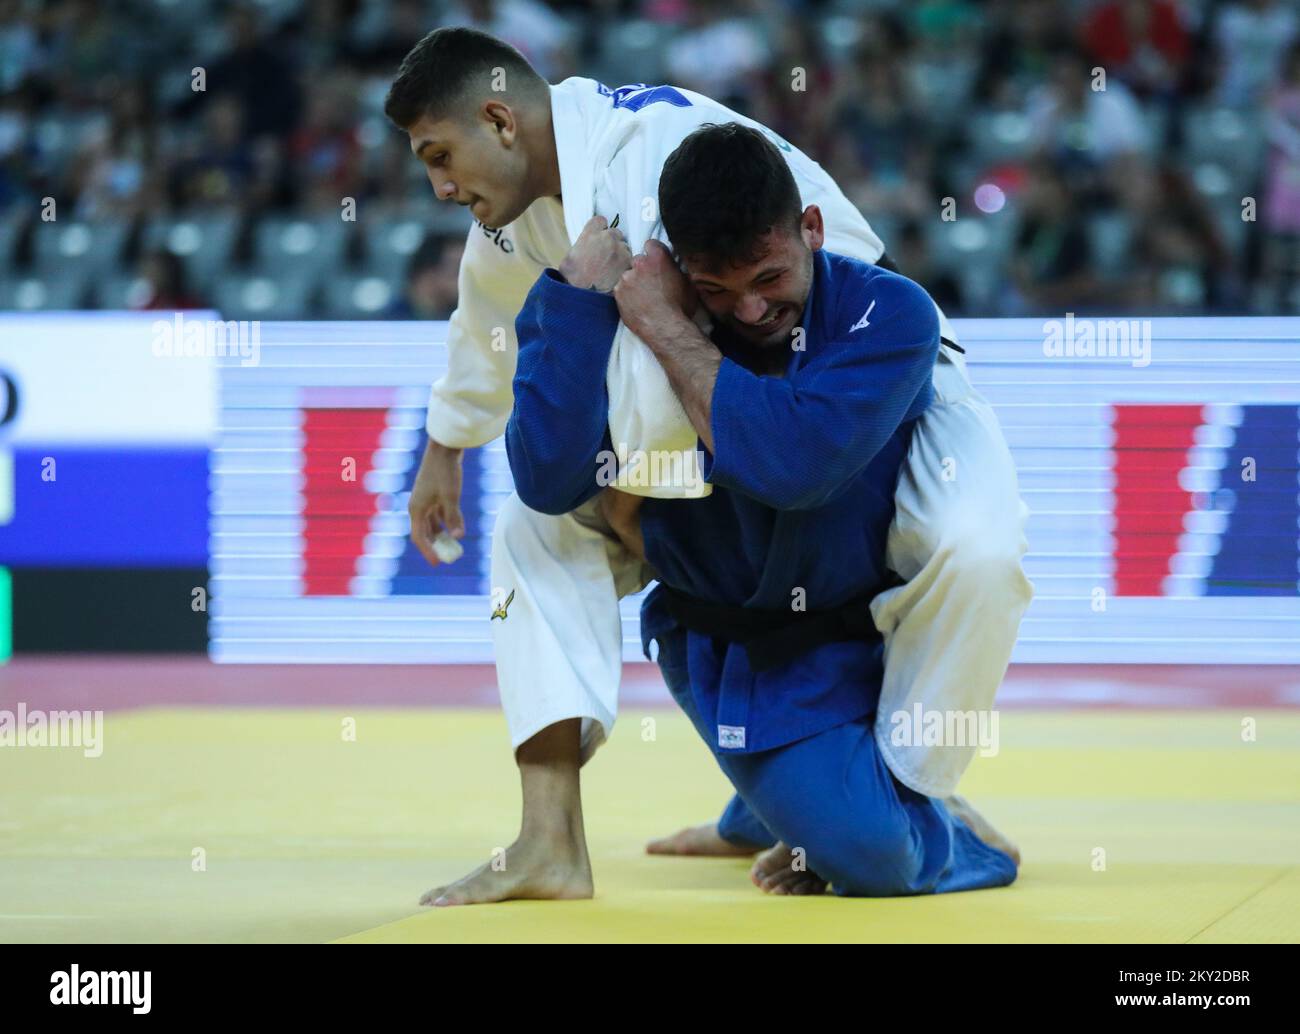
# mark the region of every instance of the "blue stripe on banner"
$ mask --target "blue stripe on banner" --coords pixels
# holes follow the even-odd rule
[[[106,449],[52,445],[46,448],[19,448],[14,453],[14,511],[12,523],[0,527],[0,564],[11,566],[74,567],[207,567],[208,558],[208,451],[204,449]]]
[[[479,502],[482,492],[481,449],[468,449],[463,454],[461,502],[466,526],[466,534],[462,542],[465,554],[453,564],[431,567],[408,537],[389,591],[393,595],[488,595],[484,572],[490,544],[485,528],[481,526],[481,509]],[[403,493],[411,492],[425,446],[425,438],[421,435],[403,485]]]
[[[1233,489],[1234,506],[1207,581],[1206,594],[1213,596],[1294,596],[1300,593],[1300,573],[1296,570],[1300,554],[1300,496],[1300,463],[1296,457],[1300,441],[1300,409],[1293,405],[1246,405],[1223,471],[1222,484]],[[1248,457],[1255,461],[1254,481],[1242,481],[1243,462]]]

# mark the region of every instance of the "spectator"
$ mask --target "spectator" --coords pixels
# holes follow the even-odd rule
[[[1049,312],[1078,311],[1092,303],[1099,289],[1092,267],[1090,241],[1084,216],[1074,203],[1066,176],[1049,160],[1040,158],[1031,165],[1022,200],[1022,218],[1012,257],[1010,307],[1014,314],[1040,314]]]
[[[1214,35],[1220,66],[1218,98],[1225,105],[1245,109],[1259,104],[1271,83],[1275,81],[1284,55],[1300,31],[1300,19],[1291,0],[1241,0],[1226,7],[1219,16]]]
[[[356,197],[360,188],[360,147],[357,139],[356,118],[352,99],[356,91],[351,77],[339,72],[323,75],[309,95],[303,124],[291,137],[288,147],[289,169],[294,181],[300,184],[301,196],[307,207],[316,210],[338,210],[342,197]]]
[[[139,275],[148,292],[135,308],[142,310],[175,310],[198,309],[206,307],[189,288],[183,264],[178,256],[162,248],[148,253],[142,258]]]
[[[147,95],[139,83],[131,83],[123,87],[114,98],[109,123],[84,147],[75,171],[80,177],[78,187],[78,214],[86,219],[116,215],[133,218],[155,193],[146,188],[157,186],[150,182],[154,143],[153,116],[149,109]]]
[[[1190,39],[1182,24],[1177,6],[1170,0],[1112,0],[1097,7],[1084,28],[1085,45],[1090,57],[1110,74],[1122,79],[1139,97],[1155,96],[1168,97],[1175,94],[1183,80],[1186,63],[1190,54]]]
[[[8,271],[30,269],[40,198],[57,197],[61,215],[130,224],[154,215],[230,219],[222,250],[234,264],[250,262],[262,214],[313,217],[355,196],[359,220],[427,218],[431,206],[427,178],[378,110],[394,68],[417,37],[447,20],[479,26],[518,45],[552,80],[612,65],[610,86],[635,78],[694,86],[759,119],[822,164],[922,278],[944,278],[927,253],[928,227],[947,197],[968,198],[981,182],[995,182],[1014,200],[1028,194],[1031,217],[1011,256],[992,248],[986,260],[1000,265],[937,287],[973,316],[999,283],[1010,292],[1008,308],[1122,305],[1186,312],[1231,310],[1240,301],[1244,259],[1224,243],[1244,228],[1248,258],[1260,266],[1251,304],[1260,312],[1276,307],[1300,277],[1300,107],[1294,57],[1287,57],[1300,17],[1296,0],[876,0],[869,3],[758,0],[320,0],[279,3],[221,0],[215,25],[186,4],[112,4],[87,0],[0,0],[0,233]],[[1259,197],[1259,222],[1215,222],[1194,182],[1221,198]],[[439,313],[451,304],[429,267],[411,279],[407,310]],[[1206,98],[1239,106],[1241,117],[1181,118],[1181,109]],[[636,48],[636,71],[618,72],[623,43]],[[363,228],[337,262],[355,263]],[[205,69],[206,91],[190,89],[194,67]],[[665,31],[678,34],[656,50],[645,45]],[[1093,67],[1105,70],[1104,88],[1094,89]],[[377,271],[352,267],[345,272],[365,279]],[[89,298],[114,295],[92,282]],[[1179,133],[1192,132],[1186,153],[1179,150]],[[147,30],[131,20],[147,6]],[[634,20],[657,23],[648,36]]]
[[[388,319],[421,320],[439,320],[449,318],[457,304],[459,267],[464,248],[464,237],[441,234],[427,236],[409,262],[402,295],[390,308],[386,314]]]
[[[206,128],[200,148],[189,160],[181,163],[177,169],[178,195],[182,204],[207,205],[238,205],[251,198],[257,169],[254,151],[243,130],[242,110],[237,98],[229,96],[214,99],[207,109],[205,121]]]
[[[1030,99],[1029,114],[1035,137],[1056,159],[1070,164],[1103,167],[1121,157],[1150,151],[1151,142],[1141,109],[1128,88],[1116,77],[1096,75],[1078,50],[1067,49],[1058,53],[1049,82],[1038,88]]]
[[[768,47],[755,23],[733,12],[728,5],[717,0],[703,0],[691,6],[690,22],[684,32],[667,47],[664,66],[673,83],[707,94],[734,107],[745,108],[757,88],[757,78],[769,59]]]
[[[1129,270],[1118,298],[1131,310],[1153,313],[1193,313],[1210,306],[1229,307],[1237,301],[1232,259],[1213,215],[1185,175],[1167,161],[1156,164],[1136,162],[1128,169],[1122,183],[1121,199],[1131,221],[1132,233],[1127,263]]]
[[[43,56],[35,28],[23,15],[22,6],[19,0],[0,0],[0,95],[18,89],[27,78],[37,72],[43,65]]]
[[[536,70],[549,81],[558,81],[573,74],[574,59],[571,50],[570,30],[563,20],[539,0],[460,0],[450,5],[444,24],[469,26],[491,34],[509,43],[525,55]]]
[[[1296,43],[1287,54],[1281,79],[1267,105],[1269,150],[1263,202],[1262,222],[1265,236],[1264,275],[1266,289],[1279,311],[1300,311],[1300,293],[1295,290],[1300,281],[1300,43]]]
[[[418,0],[394,0],[387,12],[387,18],[375,38],[358,48],[362,64],[367,70],[392,76],[406,54],[432,27],[426,17],[425,5]]]
[[[896,264],[900,273],[924,286],[939,307],[949,316],[962,315],[965,309],[960,282],[952,275],[937,266],[927,248],[921,222],[910,219],[901,224],[889,243],[888,255]]]
[[[752,116],[785,138],[799,137],[803,149],[813,154],[824,154],[833,136],[844,131],[833,123],[833,107],[838,88],[836,70],[822,45],[816,23],[807,17],[788,16],[774,35],[780,42],[778,51],[757,77]]]
[[[990,28],[983,45],[980,64],[973,91],[975,99],[983,105],[1004,110],[1022,110],[1035,90],[1048,79],[1058,56],[1068,44],[1069,37],[1054,10],[1054,5],[1037,0],[992,0],[990,15]]]
[[[301,100],[298,86],[284,50],[273,48],[261,33],[257,14],[251,6],[240,6],[233,9],[229,25],[232,41],[231,49],[208,70],[207,89],[213,97],[232,96],[240,106],[242,132],[250,143],[264,136],[281,138],[293,130],[300,116]]]

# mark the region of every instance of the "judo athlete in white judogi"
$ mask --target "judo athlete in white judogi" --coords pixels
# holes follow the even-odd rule
[[[621,318],[651,347],[698,434],[704,471],[715,491],[702,500],[645,499],[627,540],[651,564],[659,583],[642,605],[642,643],[658,643],[658,663],[672,692],[737,790],[736,805],[767,849],[753,869],[758,886],[779,893],[819,893],[829,883],[839,895],[893,896],[1005,886],[1017,875],[1014,849],[998,836],[981,837],[964,801],[948,803],[914,792],[892,778],[871,729],[881,684],[882,639],[870,620],[868,602],[891,583],[884,557],[898,475],[916,422],[929,407],[939,338],[937,313],[925,290],[894,272],[822,250],[823,223],[817,206],[800,209],[799,192],[778,150],[755,129],[731,124],[697,130],[667,159],[660,187],[661,212],[691,283],[656,241],[621,275],[613,295],[572,285],[553,269],[539,277],[517,321],[520,351],[506,445],[518,492],[529,507],[558,516],[607,490],[606,459],[613,450],[604,373]],[[765,291],[768,319],[743,323],[727,312],[726,295],[753,287]],[[707,336],[691,318],[701,303],[719,317]]]
[[[885,247],[818,164],[755,123],[698,94],[670,87],[607,87],[581,77],[548,86],[513,48],[471,29],[439,29],[422,40],[405,59],[384,108],[392,121],[405,130],[438,198],[468,206],[475,218],[460,271],[458,307],[449,324],[447,372],[432,388],[426,426],[429,442],[410,498],[413,542],[436,564],[435,538],[465,533],[459,506],[461,452],[500,437],[511,412],[517,351],[515,320],[536,278],[548,267],[576,275],[574,248],[585,228],[616,222],[629,253],[666,236],[656,210],[657,185],[663,162],[688,134],[706,123],[738,122],[762,130],[781,149],[806,204],[816,204],[824,217],[827,250],[872,263],[883,261]],[[992,411],[970,384],[959,352],[944,346],[933,369],[934,402],[917,423],[899,480],[885,561],[901,580],[870,601],[871,616],[884,638],[884,680],[874,737],[893,775],[918,793],[941,797],[951,793],[977,747],[894,737],[893,713],[988,711],[1005,670],[1032,589],[1021,570],[1025,517],[1009,452]],[[585,897],[593,892],[578,789],[578,768],[608,735],[615,721],[622,649],[618,598],[644,586],[647,572],[612,533],[599,497],[562,516],[539,514],[512,495],[498,515],[493,536],[491,580],[497,609],[513,593],[505,618],[492,621],[500,692],[523,787],[523,823],[504,867],[487,865],[456,884],[429,891],[424,903],[456,904],[519,897]],[[694,464],[696,435],[658,362],[634,333],[618,327],[606,373],[611,439],[634,468],[622,471],[626,491],[654,498],[703,498],[712,490]],[[758,847],[740,821],[695,830],[668,850],[751,851]],[[634,461],[681,456],[668,477],[647,478]],[[939,313],[940,334],[951,342],[953,333]]]

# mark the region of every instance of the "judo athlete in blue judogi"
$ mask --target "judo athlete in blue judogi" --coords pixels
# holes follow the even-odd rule
[[[773,892],[885,896],[947,892],[1008,885],[1017,877],[1017,851],[962,800],[925,797],[893,778],[871,732],[882,679],[882,643],[867,606],[896,579],[883,561],[896,487],[914,423],[930,403],[940,328],[933,303],[921,286],[882,268],[821,250],[825,230],[817,206],[801,210],[798,192],[780,153],[758,132],[731,124],[692,133],[666,163],[659,189],[660,214],[686,275],[656,241],[634,259],[620,252],[618,231],[593,220],[561,272],[549,269],[537,280],[517,321],[519,353],[506,445],[519,496],[533,510],[566,514],[604,491],[609,521],[628,548],[643,555],[659,583],[644,602],[641,624],[647,657],[654,642],[664,679],[737,792],[717,828],[728,842],[763,850],[751,875],[760,887]],[[609,486],[618,444],[609,435],[606,367],[620,317],[652,350],[697,432],[711,494],[695,500],[634,499]],[[591,287],[610,283],[609,263],[627,267],[610,294]],[[702,308],[712,320],[707,335],[692,316]]]

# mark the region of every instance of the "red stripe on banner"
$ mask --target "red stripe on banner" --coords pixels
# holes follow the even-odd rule
[[[1114,453],[1115,591],[1118,596],[1160,596],[1183,528],[1184,515],[1193,508],[1193,494],[1182,489],[1178,482],[1198,426],[1202,423],[1202,405],[1147,405],[1123,404],[1113,406]]]
[[[304,595],[348,595],[376,505],[376,496],[366,491],[364,483],[387,423],[387,408],[308,408],[303,410],[304,452]]]

